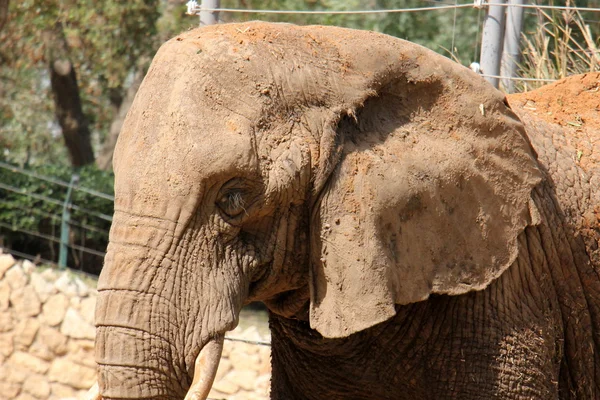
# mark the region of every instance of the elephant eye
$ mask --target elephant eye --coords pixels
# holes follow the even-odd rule
[[[217,201],[217,206],[228,216],[232,218],[237,216],[246,211],[245,206],[245,202],[242,190],[230,190],[221,196]]]

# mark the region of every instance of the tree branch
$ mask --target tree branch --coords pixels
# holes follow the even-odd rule
[[[83,112],[75,70],[69,56],[69,51],[61,23],[57,22],[53,30],[47,32],[44,36],[48,53],[49,70],[52,90],[55,106],[55,113],[62,130],[63,137],[73,166],[81,166],[94,163],[94,154],[91,146],[89,124]]]
[[[99,168],[105,170],[111,169],[113,155],[117,140],[119,134],[128,111],[132,104],[136,94],[144,78],[148,62],[147,58],[143,58],[138,61],[132,82],[127,90],[125,95],[111,124],[108,136],[105,141],[102,149],[98,157],[97,163]]]
[[[2,30],[8,20],[8,18],[9,0],[0,0],[0,31]]]

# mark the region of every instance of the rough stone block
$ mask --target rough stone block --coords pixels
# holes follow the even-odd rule
[[[28,282],[28,277],[25,273],[20,266],[16,265],[14,267],[9,269],[4,275],[4,278],[9,284],[13,290],[24,287]]]
[[[236,393],[239,390],[239,386],[232,382],[227,379],[223,379],[213,384],[213,389],[217,391],[228,395]]]
[[[92,368],[96,368],[95,356],[94,341],[87,339],[83,339],[79,340],[75,339],[70,339],[68,346],[68,358],[83,365],[88,366]]]
[[[76,296],[70,298],[70,306],[75,309],[78,310],[80,309],[81,298]]]
[[[31,274],[35,271],[36,267],[34,263],[29,260],[24,260],[21,262],[21,266],[23,270],[26,274]]]
[[[13,399],[18,395],[21,389],[21,385],[20,385],[16,383],[4,382],[0,381],[0,399],[12,400]]]
[[[270,374],[265,374],[257,377],[255,381],[255,391],[256,391],[265,395],[268,395],[269,390],[270,386],[271,376]]]
[[[30,283],[34,288],[41,302],[46,302],[51,295],[57,293],[57,289],[55,288],[54,284],[46,280],[41,273],[33,272],[30,277]]]
[[[14,335],[14,344],[17,349],[24,350],[28,348],[33,342],[40,326],[40,324],[37,319],[33,318],[28,318],[20,320],[15,328]]]
[[[2,312],[8,310],[9,306],[9,302],[11,290],[11,288],[7,281],[3,280],[1,281],[0,282],[0,312]]]
[[[17,314],[21,317],[26,316],[33,317],[38,315],[41,311],[41,304],[34,289],[31,285],[28,285],[23,287],[14,288],[10,296],[10,300]]]
[[[66,312],[69,305],[69,300],[67,296],[62,293],[58,293],[49,297],[43,306],[43,311],[42,315],[44,322],[51,326],[55,326],[60,324],[62,322]]]
[[[79,312],[72,308],[69,308],[66,313],[61,326],[61,333],[67,336],[78,339],[95,339],[95,327],[84,319]]]
[[[28,353],[20,351],[15,351],[10,357],[7,361],[6,365],[17,366],[25,370],[40,374],[42,374],[48,371],[50,364],[46,361],[40,359]]]
[[[41,375],[32,375],[27,377],[22,387],[23,391],[24,391],[39,399],[47,399],[50,395],[50,385],[47,380],[45,376]]]
[[[13,341],[13,337],[12,334],[8,333],[3,333],[1,334],[0,335],[0,354],[2,354],[5,358],[11,355],[14,349]]]
[[[95,323],[94,318],[95,313],[96,297],[89,296],[83,299],[82,300],[79,307],[80,312],[86,321],[93,325]]]
[[[15,396],[15,400],[39,400],[28,393],[25,393],[23,392],[16,397]]]
[[[11,363],[8,359],[7,362],[0,366],[0,376],[2,376],[4,382],[22,384],[31,372]]]
[[[257,371],[249,369],[235,369],[226,375],[226,379],[235,384],[241,388],[248,391],[252,391],[255,386],[255,382],[258,375]]]
[[[78,297],[82,298],[86,297],[90,293],[90,289],[89,288],[80,278],[76,277],[74,279],[74,284],[76,288]]]
[[[253,344],[241,342],[234,342],[234,345],[232,351],[234,353],[238,353],[250,355],[253,355],[259,352],[258,346]]]
[[[64,271],[54,283],[55,287],[61,292],[68,296],[69,298],[73,297],[82,296],[81,292],[88,291],[87,286],[83,289],[81,285],[86,285],[78,278],[72,277],[68,271]]]
[[[231,362],[227,359],[221,359],[218,368],[215,378],[215,382],[219,381],[230,371],[232,367]]]
[[[15,399],[16,400],[38,400],[38,399],[30,394],[25,392],[21,392]]]
[[[47,346],[43,344],[38,341],[37,341],[33,343],[29,349],[29,353],[34,356],[37,357],[46,361],[51,361],[55,356],[55,355]]]
[[[228,358],[233,346],[233,343],[230,341],[225,341],[224,344],[222,352],[222,358]]]
[[[51,365],[48,375],[50,381],[64,384],[77,389],[88,389],[96,382],[96,370],[93,368],[79,364],[64,358],[57,358]]]
[[[56,355],[64,355],[67,351],[67,343],[68,339],[65,335],[61,334],[58,330],[53,328],[42,326],[38,333],[38,340],[41,344],[45,346]]]
[[[0,312],[0,333],[4,332],[8,332],[12,330],[15,326],[15,321],[12,315],[12,314],[11,310],[6,310],[8,311]]]
[[[54,282],[59,276],[59,271],[55,269],[48,268],[48,269],[43,270],[40,274],[44,279],[50,282]]]
[[[15,260],[11,254],[0,254],[0,279],[2,279],[7,270],[11,268],[15,264]]]
[[[257,353],[249,354],[245,353],[241,351],[232,351],[229,356],[229,359],[233,365],[237,369],[258,369],[260,365],[260,357]]]
[[[76,390],[66,385],[56,382],[52,382],[54,383],[50,383],[51,393],[51,398],[58,399],[74,398],[76,395]]]

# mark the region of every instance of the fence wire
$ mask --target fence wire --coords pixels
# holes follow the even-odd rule
[[[99,191],[80,186],[77,179],[72,179],[71,183],[0,161],[0,171],[4,169],[3,176],[12,183],[0,182],[0,233],[9,241],[5,244],[0,243],[5,251],[20,257],[45,263],[58,264],[86,272],[91,270],[96,273],[100,270],[109,233],[107,226],[112,220],[112,216],[94,209],[87,204],[94,204],[96,198],[102,200],[101,204],[106,204],[106,210],[112,210],[113,196]],[[75,191],[82,192],[77,197],[70,196]],[[85,206],[73,203],[78,201],[84,201]],[[13,173],[16,183],[12,185]],[[72,176],[77,178],[77,173]],[[22,179],[19,175],[27,178]]]
[[[271,343],[266,341],[252,340],[237,338],[227,337],[227,335],[224,339],[228,341],[237,342],[248,343],[246,344],[265,346],[270,347]]]
[[[600,12],[600,8],[591,7],[561,6],[522,4],[494,3],[490,3],[475,0],[473,3],[455,4],[441,3],[446,5],[427,7],[399,8],[391,9],[363,10],[285,10],[263,9],[218,8],[214,8],[202,7],[195,1],[188,2],[188,15],[195,15],[202,11],[232,13],[280,14],[307,15],[350,15],[359,14],[366,15],[371,14],[394,13],[422,12],[425,11],[438,11],[462,8],[482,8],[490,6],[515,7],[537,9],[564,10],[587,12]]]
[[[457,9],[477,8],[479,11],[478,21],[481,15],[481,10],[491,6],[510,7],[516,7],[531,10],[552,10],[586,12],[600,12],[600,8],[596,7],[562,6],[530,4],[499,3],[483,0],[475,0],[471,3],[460,3],[441,0],[422,0],[423,2],[439,4],[437,6],[423,7],[381,9],[371,10],[286,10],[262,9],[220,8],[201,7],[196,0],[192,0],[187,3],[188,15],[197,15],[202,11],[232,13],[280,14],[295,15],[361,15],[393,13],[409,13],[427,11],[435,11],[454,10],[453,28],[452,37],[452,45],[449,52],[454,56],[454,45],[456,22],[456,13]],[[554,82],[558,79],[509,77],[479,73],[482,76],[488,78],[496,78],[504,80],[518,81],[547,82]],[[475,53],[477,53],[480,33],[478,24],[477,36],[475,43]],[[477,54],[474,54],[473,61],[478,60]]]
[[[4,184],[0,182],[0,188],[14,193],[29,197],[49,203],[62,207],[65,202],[38,194],[29,192],[27,190]],[[71,209],[75,211],[79,211],[86,214],[102,219],[108,222],[112,222],[112,216],[101,213],[91,210],[75,205],[70,205]]]
[[[46,176],[21,168],[17,166],[11,165],[0,161],[0,168],[8,170],[15,173],[19,173],[31,177],[67,188],[70,186],[70,183],[51,177]],[[72,189],[79,191],[89,194],[93,196],[102,198],[110,201],[114,201],[114,196],[109,195],[101,192],[76,185]]]

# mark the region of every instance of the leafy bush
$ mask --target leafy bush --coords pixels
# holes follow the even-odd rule
[[[48,165],[27,169],[25,173],[17,167],[9,168],[4,163],[0,167],[0,235],[3,239],[5,246],[14,250],[56,262],[58,258],[58,254],[63,206],[68,189],[63,183],[69,183],[74,172],[71,167],[59,165]],[[69,241],[70,248],[68,262],[68,266],[96,273],[101,269],[102,257],[97,254],[92,254],[84,249],[90,250],[95,253],[104,251],[107,244],[113,205],[112,200],[92,194],[94,191],[113,196],[113,173],[99,170],[93,166],[87,166],[78,170],[79,182],[72,191],[71,202],[71,217]],[[77,188],[92,189],[84,191]]]

